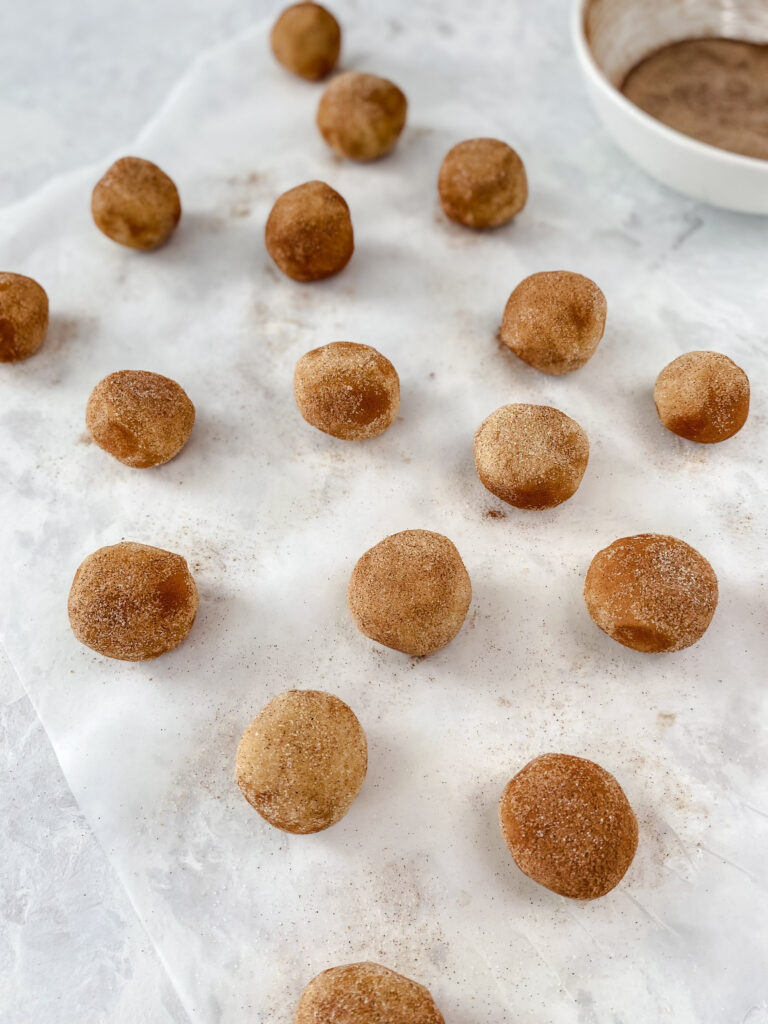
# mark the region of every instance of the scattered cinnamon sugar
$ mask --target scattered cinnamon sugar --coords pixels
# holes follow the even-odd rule
[[[739,431],[747,420],[750,401],[750,384],[746,373],[724,354],[708,351],[693,351],[680,356],[667,365],[658,376],[654,391],[654,399],[660,420],[670,431],[689,440],[704,443],[716,443],[727,439]]]
[[[308,282],[324,279],[341,271],[348,264],[354,249],[354,237],[348,204],[340,194],[323,182],[315,180],[300,185],[282,194],[276,201],[269,215],[265,231],[266,247],[275,263],[288,277],[300,282]]]
[[[322,972],[309,983],[303,992],[293,1018],[293,1024],[402,1024],[444,1024],[444,1019],[427,988],[381,965],[369,961],[336,967]]]
[[[501,519],[506,518],[506,514],[502,510],[493,508],[487,508],[483,514],[485,518],[496,519]]]
[[[24,275],[8,272],[0,272],[0,363],[20,361],[29,357],[35,353],[46,336],[49,322],[49,305],[46,291],[34,280]]]

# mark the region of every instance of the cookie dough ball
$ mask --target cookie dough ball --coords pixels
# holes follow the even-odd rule
[[[444,158],[438,177],[438,189],[441,205],[447,217],[467,227],[480,229],[496,227],[507,223],[524,208],[528,193],[527,178],[523,163],[515,150],[500,140],[489,138],[478,138],[462,142],[453,147]]]
[[[586,576],[584,594],[588,611],[597,626],[619,643],[638,651],[651,653],[678,651],[696,643],[708,628],[718,603],[718,582],[710,563],[690,545],[673,537],[657,534],[642,534],[617,540],[594,556]]]
[[[502,500],[520,509],[545,509],[555,507],[572,496],[579,487],[587,465],[589,454],[588,438],[579,424],[553,407],[525,404],[511,404],[499,408],[486,419],[477,431],[474,441],[475,467],[484,486]]]
[[[0,272],[0,363],[20,361],[34,354],[46,336],[49,322],[49,306],[46,291],[34,280],[24,275],[8,272]]]
[[[363,554],[355,566],[348,586],[348,602],[354,621],[361,632],[378,643],[413,656],[427,656],[445,646],[456,636],[464,622],[471,599],[471,585],[469,576],[457,549],[449,539],[438,533],[422,530],[407,530],[388,537]]]
[[[110,374],[96,385],[89,398],[86,410],[86,425],[95,443],[124,464],[136,468],[147,468],[163,464],[173,458],[188,440],[195,420],[194,406],[180,385],[168,378],[152,372],[123,370]]]
[[[265,239],[268,252],[281,271],[295,281],[308,282],[324,279],[339,273],[348,264],[354,249],[353,229],[348,205],[340,194],[322,181],[311,181],[294,188],[281,195],[274,204],[266,224]]]
[[[389,80],[361,72],[346,72],[333,79],[326,89],[320,101],[317,114],[317,125],[326,143],[341,156],[358,161],[371,161],[383,156],[394,148],[405,125],[408,101],[402,91]]]
[[[170,237],[181,217],[181,206],[178,191],[172,179],[152,162],[136,157],[124,157],[115,162],[95,186],[92,196],[92,214],[97,227],[111,239],[123,245],[140,250],[152,250],[160,246]]]
[[[423,986],[381,965],[369,961],[331,968],[316,976],[304,990],[294,1015],[292,1024],[400,1024],[444,1024],[444,1019],[428,990]]]
[[[270,40],[273,53],[278,61],[288,70],[301,77],[311,81],[322,79],[333,69],[338,60],[341,44],[341,29],[333,15],[321,5],[310,2],[300,2],[287,7],[280,15],[273,27]]]
[[[625,794],[614,777],[594,762],[575,756],[549,753],[535,758],[508,782],[500,799],[499,816],[502,835],[518,867],[531,879],[560,895],[586,901],[605,895],[620,882],[632,862],[638,843],[637,821]]]
[[[85,559],[76,572],[68,600],[69,619],[74,635],[80,642],[107,657],[128,661],[149,660],[174,649],[188,636],[194,622],[198,606],[197,589],[184,558],[166,550],[138,543],[124,542],[119,544],[100,548]]]
[[[503,317],[500,335],[502,341],[522,360],[540,371],[555,375],[567,374],[583,366],[593,355],[603,335],[607,308],[604,295],[595,283],[582,275],[565,271],[535,273],[523,280],[510,295]]]
[[[367,745],[364,731],[352,710],[340,699],[325,692],[313,690],[291,690],[278,695],[254,719],[242,735],[236,758],[236,780],[244,796],[265,820],[277,828],[295,834],[313,833],[326,829],[341,820],[350,808],[363,783],[367,768]]]
[[[686,439],[702,443],[715,443],[725,440],[738,432],[746,422],[749,410],[750,386],[746,373],[726,355],[710,351],[693,351],[680,356],[664,368],[658,376],[654,391],[654,399],[660,420],[670,431]]]

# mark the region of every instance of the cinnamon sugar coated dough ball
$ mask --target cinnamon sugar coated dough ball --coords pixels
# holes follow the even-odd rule
[[[331,968],[316,976],[305,989],[294,1014],[292,1024],[444,1024],[444,1019],[427,988],[381,965],[369,961]]]
[[[399,378],[392,364],[375,349],[369,346],[350,342],[334,342],[306,353],[297,363],[294,378],[294,393],[300,413],[309,424],[326,433],[343,440],[362,440],[379,436],[394,422],[398,411],[400,398]]]
[[[254,719],[243,734],[236,755],[236,780],[244,796],[265,820],[275,827],[294,834],[314,833],[328,828],[345,816],[362,786],[367,771],[367,746],[365,734],[356,716],[344,702],[331,694],[314,690],[291,690],[278,695]]]
[[[339,56],[341,44],[341,29],[335,17],[323,6],[310,2],[292,4],[282,12],[273,27],[270,40],[272,50],[277,60],[288,70],[310,81],[322,79],[335,67]]]
[[[750,384],[746,373],[727,356],[712,351],[693,351],[680,356],[663,369],[657,379],[654,391],[654,399],[660,420],[670,431],[686,439],[702,443],[717,443],[731,437],[743,427],[748,417],[750,398]]]
[[[484,486],[502,500],[518,508],[531,510],[552,508],[570,498],[579,487],[588,462],[589,446],[588,438],[580,425],[559,410],[546,406],[523,404],[511,404],[499,408],[486,419],[476,433],[474,441],[474,455],[477,472]]]
[[[49,322],[49,305],[46,291],[34,280],[24,275],[8,272],[0,272],[0,363],[13,362],[25,359],[34,354],[46,336]]]
[[[341,156],[358,161],[371,161],[383,156],[394,148],[405,125],[408,101],[402,91],[391,81],[374,75],[350,71],[339,75],[330,82],[321,98],[317,113],[317,125],[326,143]]]
[[[197,589],[184,558],[172,552],[139,543],[125,542],[100,548],[85,559],[76,572],[69,595],[68,608],[71,627],[76,639],[104,656],[127,661],[140,661],[152,659],[177,647],[188,635],[194,622],[198,606]]]
[[[499,806],[499,819],[503,837],[518,867],[534,881],[560,895],[581,900],[595,899],[611,891],[621,880],[632,862],[638,843],[638,828],[636,818],[623,791],[614,777],[593,761],[569,755],[549,753],[535,758],[510,780],[503,792]]]
[[[443,210],[450,219],[471,228],[493,228],[507,223],[523,209],[527,200],[528,190],[526,172],[522,161],[515,150],[500,140],[489,138],[478,138],[462,142],[453,147],[444,158],[438,177],[438,191]]]
[[[124,370],[110,374],[96,385],[89,398],[86,410],[86,425],[95,443],[124,464],[136,468],[148,468],[166,463],[178,453],[189,438],[195,419],[195,409],[185,392],[175,381],[153,372]]]
[[[348,588],[348,602],[354,621],[361,632],[378,643],[413,656],[427,656],[445,646],[456,636],[464,622],[471,600],[471,585],[469,576],[457,549],[449,539],[438,533],[422,530],[407,530],[387,537],[364,554],[355,565]]]
[[[111,239],[123,245],[140,250],[152,250],[163,244],[173,232],[181,218],[181,205],[178,191],[172,179],[152,162],[136,157],[124,157],[115,162],[95,186],[92,196],[92,214],[97,227]]]
[[[294,188],[281,195],[274,204],[266,224],[265,239],[268,252],[281,271],[294,280],[301,282],[311,282],[332,276],[343,270],[351,258],[354,248],[353,229],[348,205],[340,194],[322,181],[311,181]]]
[[[607,306],[603,293],[593,281],[579,274],[563,271],[538,272],[523,280],[510,295],[504,312],[500,335],[502,341],[522,360],[540,371],[555,375],[567,374],[583,366],[593,355],[604,333]]]
[[[718,602],[718,581],[710,563],[690,545],[673,537],[657,534],[642,534],[617,540],[594,557],[586,575],[584,593],[587,608],[596,625],[616,641],[637,651],[654,653],[678,651],[696,643],[708,628]]]

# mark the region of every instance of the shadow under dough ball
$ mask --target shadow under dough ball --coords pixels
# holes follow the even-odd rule
[[[112,240],[130,248],[147,251],[155,249],[167,241],[179,222],[181,215],[181,205],[178,191],[172,179],[152,162],[136,157],[125,157],[116,161],[95,186],[92,195],[92,214],[97,227]]]
[[[710,444],[728,439],[743,427],[748,417],[750,400],[750,384],[746,373],[726,355],[710,351],[694,351],[679,356],[662,370],[655,383],[654,398],[657,411],[662,424],[675,434],[692,441]]]
[[[317,125],[326,143],[341,156],[358,161],[370,161],[382,157],[394,148],[405,125],[408,101],[402,91],[391,81],[371,74],[350,71],[340,74],[330,82],[321,98],[317,113]]]
[[[582,275],[566,271],[539,272],[523,280],[511,293],[504,312],[500,333],[501,341],[522,360],[540,371],[555,375],[567,374],[583,366],[593,355],[604,333],[607,306],[603,293],[595,283]]]
[[[367,771],[367,745],[364,731],[352,710],[340,699],[325,692],[313,690],[291,690],[279,695],[266,705],[243,733],[236,755],[236,781],[244,796],[265,820],[275,827],[293,834],[315,833],[332,826],[344,817],[362,786]]]
[[[559,410],[546,406],[523,404],[511,404],[499,408],[486,419],[476,433],[474,441],[474,455],[477,472],[484,486],[503,501],[520,509],[539,510],[555,507],[572,496],[581,483],[589,459],[589,444],[587,436],[580,425]]]
[[[198,606],[197,590],[184,557],[156,547],[130,542],[100,548],[85,559],[77,570],[70,590],[68,604],[69,619],[74,635],[80,642],[107,657],[129,661],[141,661],[155,658],[176,648],[188,635],[194,622]]]
[[[299,411],[306,422],[326,433],[343,440],[363,440],[381,435],[394,421],[398,412],[400,397],[399,378],[392,364],[375,349],[369,346],[350,342],[334,342],[310,351],[301,357],[297,364],[294,377],[294,392]]]
[[[443,211],[452,220],[470,228],[480,229],[497,227],[510,221],[524,208],[528,194],[527,178],[523,163],[516,151],[502,141],[491,138],[476,138],[459,143],[447,153],[441,166],[438,179],[438,192]]]
[[[49,323],[49,305],[46,291],[34,280],[26,276],[10,272],[0,272],[0,363],[14,362],[26,359],[35,353],[46,336]]]
[[[372,962],[362,962],[331,968],[317,975],[305,988],[294,1014],[292,1024],[400,1024],[444,1024],[444,1019],[427,988],[418,983],[383,966]]]
[[[124,464],[136,468],[148,468],[166,463],[178,453],[188,440],[195,420],[195,409],[184,390],[173,380],[153,372],[124,370],[110,374],[96,385],[89,398],[86,410],[86,425],[95,443]]]
[[[335,17],[323,6],[310,2],[292,4],[282,12],[273,26],[270,39],[272,51],[279,63],[288,70],[305,79],[312,81],[320,80],[330,73],[338,61],[341,45],[341,29]]]
[[[673,537],[659,534],[641,534],[619,539],[595,555],[586,574],[584,596],[589,614],[598,627],[622,645],[641,652],[656,653],[677,651],[689,647],[701,638],[710,624],[718,602],[717,578],[709,562],[690,545]]]
[[[638,842],[638,828],[635,815],[623,791],[614,777],[594,762],[576,756],[549,753],[535,758],[508,782],[500,799],[499,818],[503,837],[517,865],[522,872],[539,884],[562,896],[583,900],[595,899],[611,891],[622,880],[634,857]]]
[[[265,230],[265,241],[268,252],[280,270],[290,278],[299,282],[317,281],[337,274],[347,265],[354,251],[354,237],[349,208],[342,196],[322,181],[310,181],[285,192],[276,201],[269,215]]]
[[[374,641],[412,656],[428,655],[444,647],[457,635],[463,624],[471,601],[471,585],[469,576],[457,549],[449,539],[438,533],[422,530],[407,530],[387,537],[364,554],[355,565],[348,588],[348,602],[352,616],[359,630]]]

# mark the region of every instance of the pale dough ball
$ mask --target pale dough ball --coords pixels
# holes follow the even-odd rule
[[[0,363],[20,361],[29,357],[35,353],[46,336],[49,323],[49,305],[46,291],[34,280],[24,275],[8,272],[0,272]]]
[[[526,172],[522,161],[514,149],[498,139],[488,138],[477,138],[462,142],[453,147],[444,158],[438,177],[438,191],[442,207],[447,217],[467,227],[479,229],[496,227],[507,223],[523,209],[527,200],[528,190]]]
[[[326,143],[341,156],[358,161],[369,161],[379,158],[391,151],[397,143],[406,121],[407,101],[402,91],[391,81],[374,75],[350,71],[339,75],[330,82],[322,96],[317,113],[317,125]]]
[[[689,440],[707,444],[719,442],[731,437],[742,428],[748,418],[750,398],[750,384],[746,373],[727,356],[711,351],[693,351],[678,357],[665,367],[658,376],[654,391],[654,398],[660,421],[672,432]]]
[[[125,246],[141,250],[152,250],[166,242],[176,228],[181,216],[181,205],[178,191],[172,179],[151,161],[135,157],[125,157],[116,161],[94,187],[92,198],[92,212],[95,223],[103,233],[113,240]]]
[[[376,963],[362,962],[331,968],[316,976],[305,988],[293,1017],[293,1024],[444,1024],[444,1019],[428,990],[420,984]]]
[[[300,2],[287,7],[280,15],[274,25],[271,34],[271,46],[276,59],[288,70],[310,81],[318,80],[329,74],[336,64],[339,56],[341,44],[341,29],[335,17],[323,6],[312,2]]]

